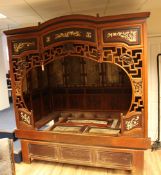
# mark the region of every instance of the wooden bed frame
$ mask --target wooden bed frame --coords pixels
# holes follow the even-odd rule
[[[147,135],[148,111],[147,68],[147,52],[146,19],[150,15],[147,11],[143,13],[139,13],[105,17],[95,17],[83,15],[72,15],[56,18],[48,21],[37,26],[11,30],[3,32],[7,35],[10,61],[10,69],[12,84],[14,104],[17,125],[16,136],[21,139],[23,161],[29,163],[32,159],[37,159],[83,165],[129,170],[138,175],[142,173],[144,162],[144,150],[150,148],[151,142]]]

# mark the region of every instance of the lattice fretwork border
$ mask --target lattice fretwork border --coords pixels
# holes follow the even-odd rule
[[[119,66],[125,70],[131,81],[132,86],[133,90],[133,96],[131,106],[129,112],[140,112],[144,109],[143,92],[142,69],[142,49],[137,49],[129,47],[104,47],[101,55],[97,48],[97,47],[84,44],[77,44],[67,43],[69,44],[60,45],[55,47],[53,46],[47,49],[42,51],[41,53],[27,54],[20,57],[13,57],[12,59],[13,73],[15,82],[16,104],[17,109],[26,108],[23,98],[22,91],[22,84],[23,78],[26,73],[33,68],[47,64],[52,61],[56,59],[61,58],[68,56],[78,56],[88,58],[94,60],[98,62],[108,62],[113,63]],[[29,117],[29,112],[28,115]]]
[[[125,71],[128,75],[131,81],[132,86],[133,90],[133,98],[130,110],[128,111],[132,111],[141,112],[144,107],[143,94],[143,89],[142,70],[142,52],[143,52],[141,48],[140,49],[124,47],[104,47],[103,50],[103,61],[108,62],[110,62],[119,65],[122,69],[126,70]]]

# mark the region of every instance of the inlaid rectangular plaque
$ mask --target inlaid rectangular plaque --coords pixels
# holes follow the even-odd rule
[[[96,41],[96,34],[94,29],[82,28],[72,27],[74,28],[66,28],[57,30],[50,33],[44,36],[43,37],[43,45],[46,46],[50,45],[57,42],[69,40],[78,40],[94,42]]]
[[[103,42],[106,43],[110,43],[119,42],[124,43],[130,45],[138,45],[142,42],[140,41],[141,37],[140,30],[141,30],[139,26],[135,27],[126,27],[114,29],[107,29],[103,30]]]
[[[20,39],[12,40],[11,44],[12,50],[12,54],[14,55],[18,55],[25,51],[36,50],[37,50],[37,39],[35,38],[28,38],[26,39]]]

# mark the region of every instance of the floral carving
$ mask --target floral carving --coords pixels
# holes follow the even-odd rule
[[[135,79],[134,81],[133,79],[134,92],[136,96],[141,96],[143,93],[142,80],[140,79]]]
[[[18,43],[14,43],[13,45],[14,51],[15,53],[19,53],[20,51],[21,50],[25,48],[28,48],[32,46],[35,46],[35,42],[20,42]]]
[[[31,121],[30,123],[30,116],[22,112],[20,113],[22,121],[30,125]]]
[[[137,40],[137,31],[133,30],[135,31],[131,30],[128,30],[130,31],[125,31],[111,32],[107,33],[107,38],[112,38],[119,37],[125,39],[130,42],[136,42]]]
[[[67,31],[69,32],[64,32],[63,34],[63,32],[55,35],[55,39],[64,38],[68,38],[72,36],[76,37],[80,37],[81,35],[82,34],[78,31]]]
[[[19,114],[20,120],[29,125],[31,125],[31,114],[28,110],[27,112],[25,108],[21,108],[20,110],[19,108]]]
[[[140,116],[138,115],[134,117],[130,120],[126,121],[125,120],[125,124],[126,130],[130,130],[133,129],[133,128],[138,126],[139,124]]]
[[[15,85],[16,95],[19,96],[21,95],[21,87],[20,82],[16,82]]]

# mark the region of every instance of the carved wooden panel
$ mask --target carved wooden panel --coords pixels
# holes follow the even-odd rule
[[[43,59],[45,63],[46,63],[51,60],[54,60],[58,58],[63,58],[70,55],[71,56],[78,56],[86,58],[90,58],[95,60],[99,60],[97,47],[84,44],[72,44],[71,42],[70,46],[70,48],[68,44],[61,45],[56,47],[53,46],[48,49],[44,50],[42,54]]]
[[[104,47],[104,53],[103,51],[104,57],[103,55],[103,60],[106,61],[113,63],[115,63],[119,65],[124,69],[125,69],[130,76],[132,76],[132,78],[141,78],[142,74],[141,75],[142,61],[142,49],[133,49],[129,47],[130,48],[124,47]]]
[[[43,159],[43,157],[49,158],[55,160],[59,159],[58,158],[57,147],[53,145],[49,145],[49,146],[44,144],[44,145],[33,144],[29,144],[29,151],[30,155],[32,158],[37,157],[41,157],[39,158]]]
[[[117,64],[121,66],[128,74],[131,80],[132,86],[134,86],[134,101],[132,102],[131,111],[142,111],[143,107],[144,109],[143,101],[143,97],[141,93],[142,89],[142,83],[140,83],[142,80],[142,49],[133,49],[125,47],[105,47],[104,50],[104,61],[105,61]],[[139,91],[138,89],[139,86]]]
[[[115,167],[114,166],[118,167],[125,166],[125,167],[130,169],[132,166],[132,155],[131,153],[115,152],[106,151],[105,149],[105,151],[101,150],[98,150],[96,153],[97,157],[96,155],[96,162],[99,164],[103,164],[111,166]]]
[[[27,125],[32,125],[33,123],[32,113],[30,112],[25,108],[19,108],[18,111],[19,117],[19,121],[20,121]]]
[[[131,46],[132,45],[137,45],[141,44],[141,41],[140,26],[136,26],[138,27],[125,27],[114,29],[107,29],[103,30],[103,39],[104,43],[114,43],[118,42],[127,44]]]
[[[40,142],[35,142],[33,143],[29,141],[29,147],[28,145],[29,153],[29,157],[34,159],[49,160],[53,160],[57,162],[68,162],[68,163],[92,166],[101,167],[115,168],[119,169],[130,170],[133,168],[134,164],[134,158],[135,160],[134,154],[137,153],[132,151],[134,150],[117,149],[119,148],[114,149],[101,147],[92,146],[88,146],[69,144],[58,143]]]
[[[71,160],[69,161],[82,162],[92,162],[91,155],[91,154],[90,150],[85,148],[86,147],[66,146],[61,146],[60,149],[61,155],[61,159],[67,161]]]
[[[124,131],[129,131],[135,128],[141,128],[142,126],[142,120],[143,116],[142,113],[133,113],[133,115],[131,115],[124,120],[123,121],[122,125],[123,124]]]
[[[80,28],[72,27],[74,28],[69,27],[71,28],[66,28],[57,30],[49,33],[44,36],[43,37],[43,43],[44,47],[47,46],[48,46],[57,42],[71,40],[78,40],[85,41],[96,42],[96,35],[95,30],[87,28]]]
[[[36,38],[28,38],[24,39],[20,39],[12,40],[12,54],[14,55],[18,55],[22,53],[23,52],[33,50],[37,50],[37,42]]]

